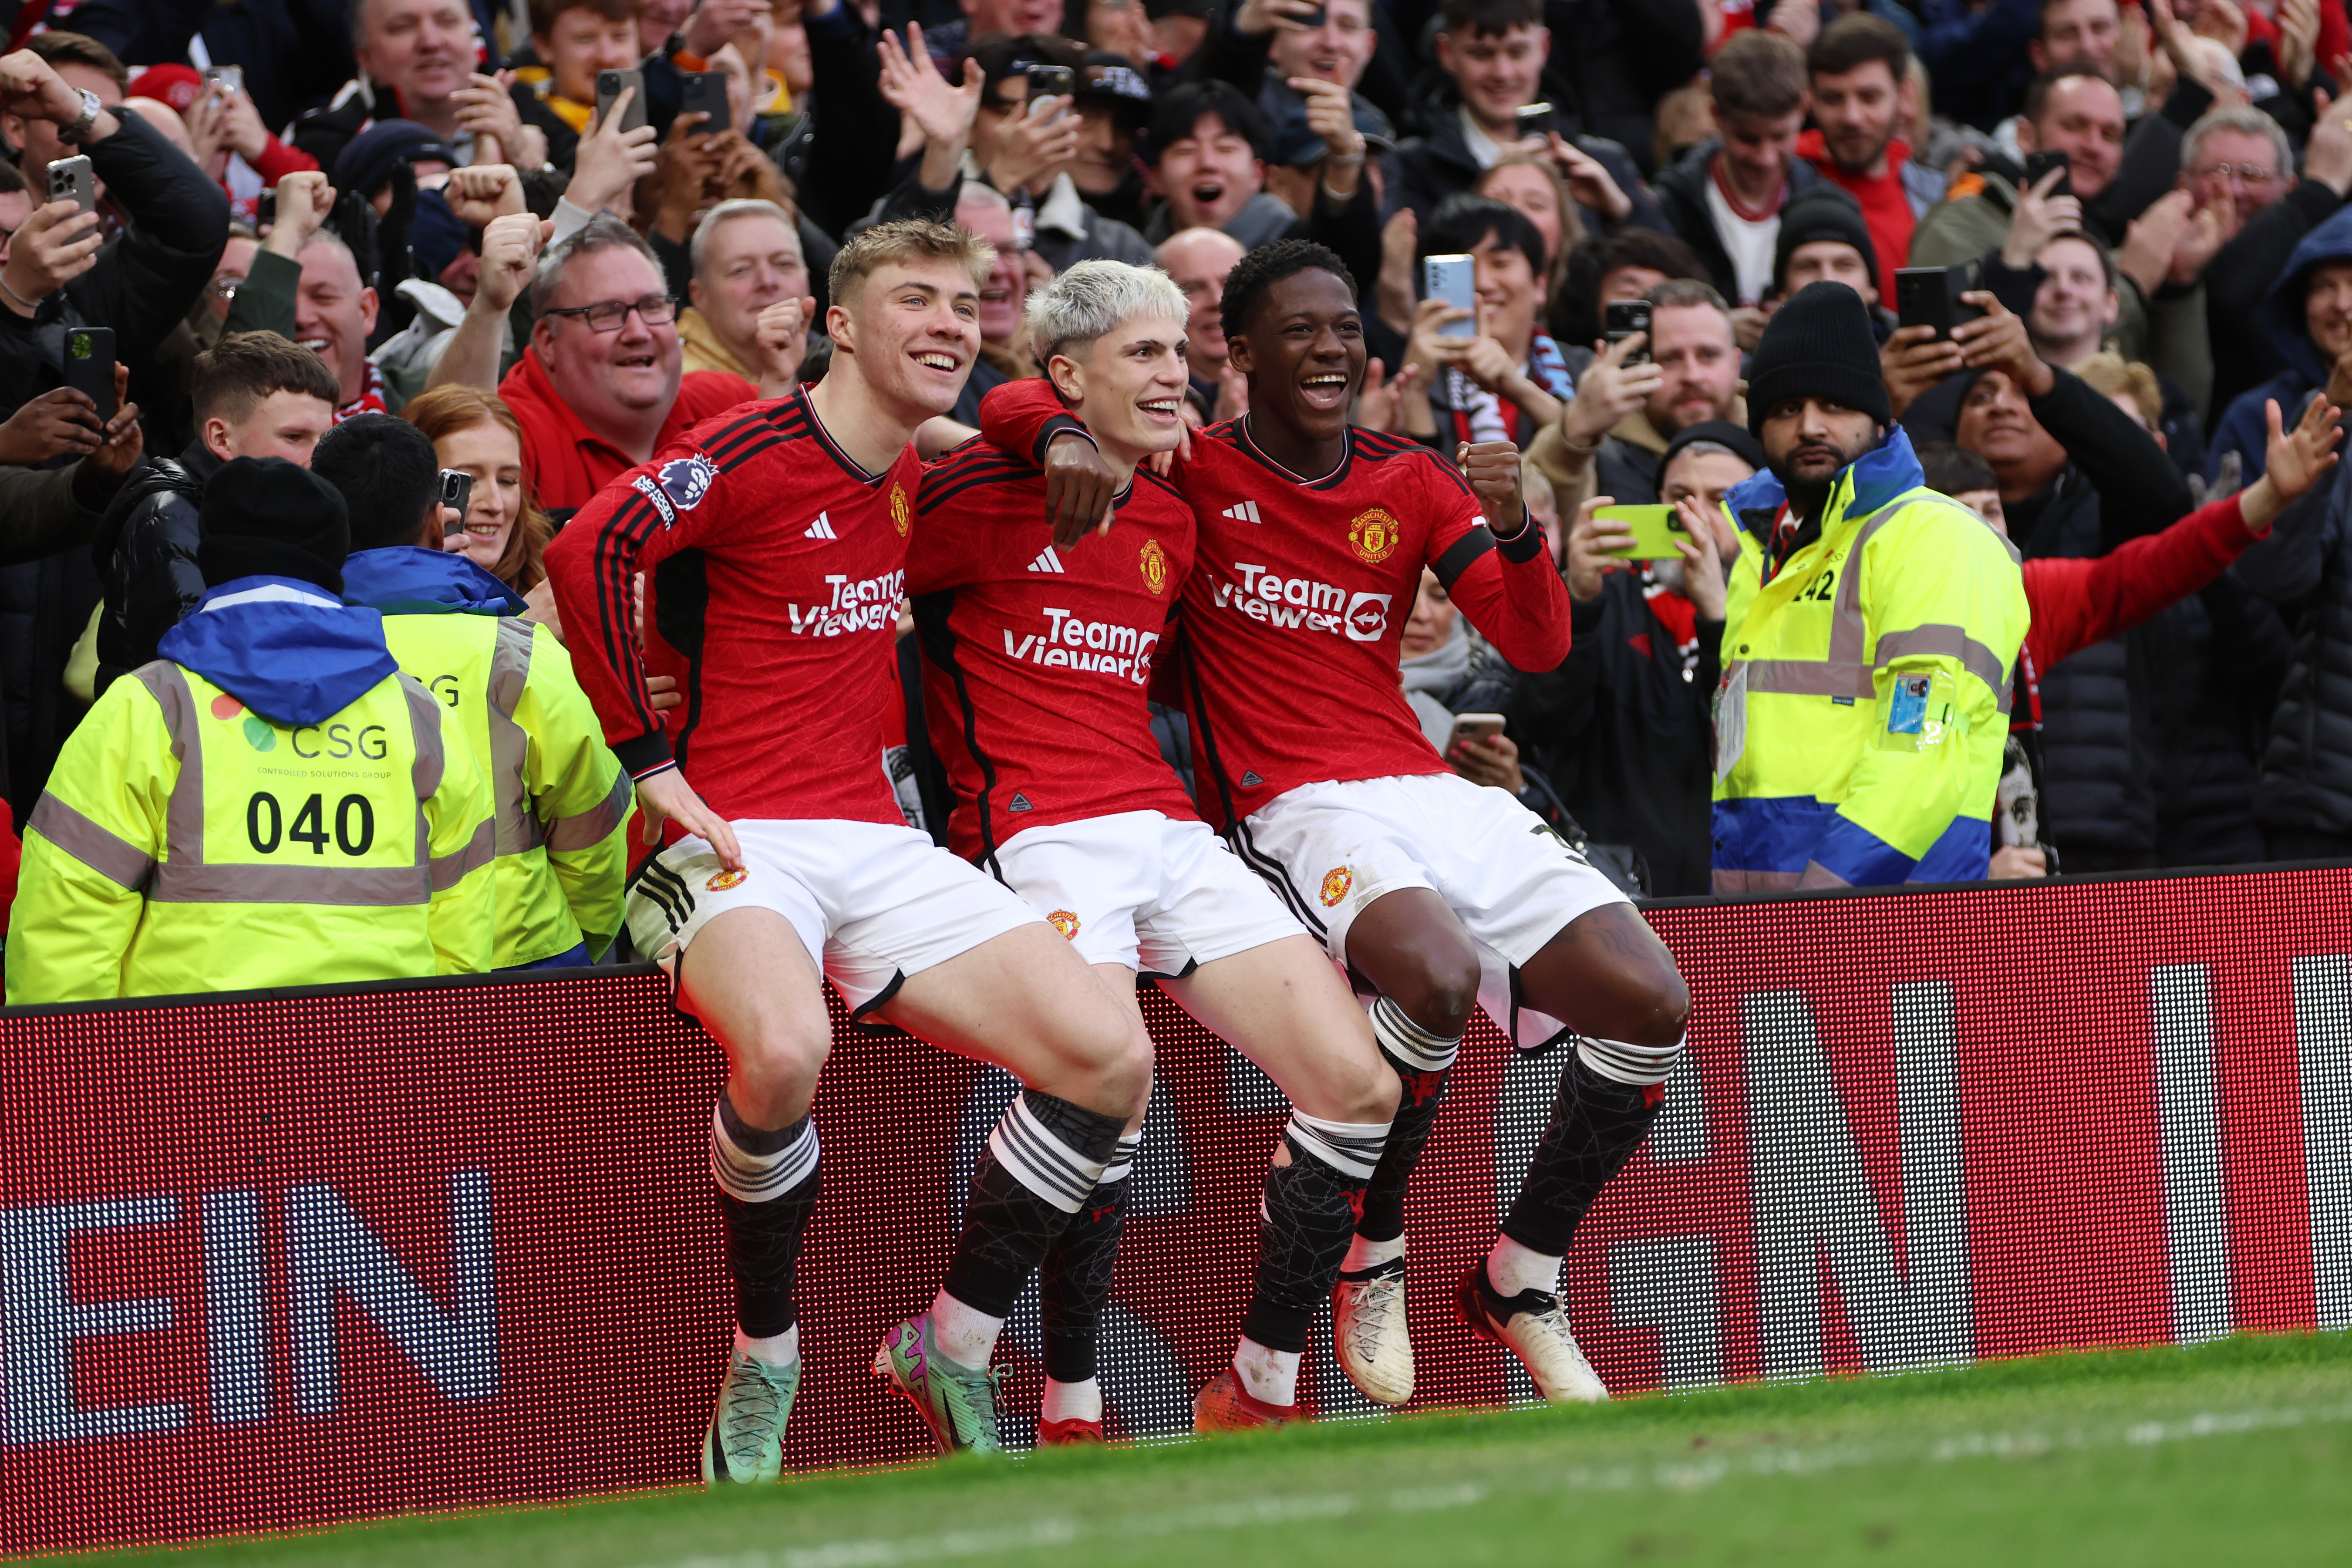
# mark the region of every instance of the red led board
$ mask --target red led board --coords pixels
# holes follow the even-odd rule
[[[704,1145],[722,1058],[647,971],[128,1004],[0,1015],[0,1551],[176,1539],[687,1482],[727,1343],[728,1302]],[[1651,912],[1693,984],[1692,1052],[1651,1139],[1580,1231],[1566,1273],[1575,1324],[1617,1393],[2273,1330],[2352,1323],[2352,868],[1667,906]],[[919,1425],[866,1373],[881,1332],[927,1302],[946,1263],[971,1157],[1012,1090],[1009,1079],[891,1033],[841,1027],[818,1103],[825,1184],[801,1275],[806,1373],[786,1452],[799,1468],[897,1461],[923,1451]],[[1150,992],[1161,1068],[1103,1355],[1115,1434],[1183,1430],[1192,1391],[1226,1358],[1245,1301],[1258,1184],[1287,1108],[1256,1071]],[[1451,1286],[1485,1246],[1547,1115],[1561,1059],[1514,1057],[1483,1023],[1464,1053],[1409,1210],[1420,1403],[1479,1405],[1528,1394],[1522,1373],[1451,1320]],[[1038,1385],[1034,1290],[1005,1335],[1007,1440],[1024,1444]],[[1369,1410],[1317,1349],[1302,1386],[1327,1416]]]

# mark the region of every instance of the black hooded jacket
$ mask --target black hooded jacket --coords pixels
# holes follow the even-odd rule
[[[129,476],[101,523],[90,554],[104,587],[104,605],[98,628],[96,691],[101,695],[114,679],[155,658],[159,638],[192,609],[206,587],[195,561],[201,536],[199,511],[205,486],[223,464],[198,441],[173,458],[148,458]]]

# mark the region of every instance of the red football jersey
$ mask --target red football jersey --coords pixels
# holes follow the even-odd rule
[[[689,428],[678,441],[598,493],[552,542],[545,557],[576,672],[603,721],[607,741],[634,776],[654,770],[674,756],[691,784],[712,808],[728,818],[902,820],[883,763],[886,709],[895,695],[888,668],[920,465],[910,445],[885,475],[867,475],[824,433],[803,390],[778,400],[746,405]],[[683,705],[668,713],[667,733],[643,694],[644,664],[633,631],[633,576],[650,574],[659,637],[684,662]]]
[[[1221,826],[1303,784],[1448,772],[1403,697],[1399,647],[1427,563],[1470,620],[1514,666],[1532,671],[1556,668],[1570,650],[1571,604],[1536,525],[1499,544],[1485,525],[1479,502],[1457,469],[1415,442],[1355,427],[1336,471],[1311,480],[1288,472],[1253,445],[1244,417],[1193,433],[1193,455],[1172,476],[1197,521],[1196,565],[1185,586],[1183,665],[1202,814]],[[1077,428],[1046,381],[1010,382],[988,394],[981,407],[983,437],[1018,453],[1039,454],[1056,428]]]
[[[982,441],[969,443],[926,469],[908,566],[908,586],[925,657],[925,708],[931,742],[957,793],[949,831],[951,849],[985,864],[1002,841],[1031,826],[1145,809],[1188,820],[1195,812],[1153,738],[1144,693],[1193,556],[1193,513],[1168,483],[1145,471],[1118,500],[1110,531],[1057,551],[1045,518],[1045,475],[1026,459]]]

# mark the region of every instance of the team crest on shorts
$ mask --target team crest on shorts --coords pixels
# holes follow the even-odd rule
[[[1168,570],[1166,552],[1157,540],[1147,540],[1141,549],[1139,559],[1140,571],[1150,591],[1156,595],[1162,593],[1166,584]]]
[[[748,879],[748,869],[723,869],[706,882],[707,890],[717,892],[729,890],[740,885]]]
[[[1349,869],[1343,866],[1330,870],[1322,880],[1319,897],[1325,907],[1334,907],[1347,896],[1352,885],[1352,878]]]
[[[909,503],[904,488],[894,483],[889,493],[888,504],[895,531],[903,538],[908,531]]]
[[[1048,922],[1066,940],[1074,941],[1080,928],[1080,919],[1074,912],[1065,910],[1055,910],[1046,916]]]
[[[1349,543],[1359,558],[1368,563],[1379,563],[1393,552],[1402,531],[1402,523],[1385,510],[1376,507],[1362,512],[1351,521],[1349,531]]]

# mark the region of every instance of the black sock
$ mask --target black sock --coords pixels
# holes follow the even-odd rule
[[[1436,1120],[1450,1068],[1459,1048],[1459,1037],[1448,1040],[1423,1030],[1385,997],[1376,998],[1370,1012],[1375,1037],[1382,1055],[1400,1078],[1403,1092],[1379,1163],[1366,1189],[1355,1233],[1371,1242],[1391,1241],[1404,1235],[1404,1192]]]
[[[1536,1253],[1553,1258],[1566,1254],[1575,1228],[1610,1178],[1628,1162],[1646,1134],[1664,1100],[1661,1083],[1622,1083],[1593,1070],[1581,1048],[1570,1053],[1549,1121],[1537,1148],[1522,1187],[1501,1227],[1502,1234]]]
[[[1080,1384],[1097,1376],[1097,1347],[1101,1317],[1109,1297],[1118,1246],[1122,1233],[1131,1182],[1129,1175],[1115,1165],[1049,1248],[1040,1270],[1041,1321],[1046,1376],[1060,1384]]]
[[[805,1115],[782,1131],[760,1130],[741,1121],[723,1089],[715,1112],[709,1152],[724,1227],[726,1257],[737,1296],[739,1326],[748,1338],[764,1339],[783,1333],[796,1322],[793,1287],[803,1237],[819,1192],[818,1142],[812,1117]]]
[[[1000,1318],[1008,1316],[1024,1284],[1055,1240],[1080,1212],[1116,1150],[1126,1119],[1094,1112],[1060,1099],[1025,1089],[1006,1110],[976,1162],[963,1233],[942,1288],[976,1311]]]
[[[1389,1129],[1381,1126],[1337,1123],[1295,1112],[1284,1133],[1290,1163],[1271,1167],[1264,1189],[1260,1252],[1253,1298],[1241,1333],[1270,1350],[1303,1352],[1316,1310],[1330,1293],[1345,1258],[1364,1189]]]

